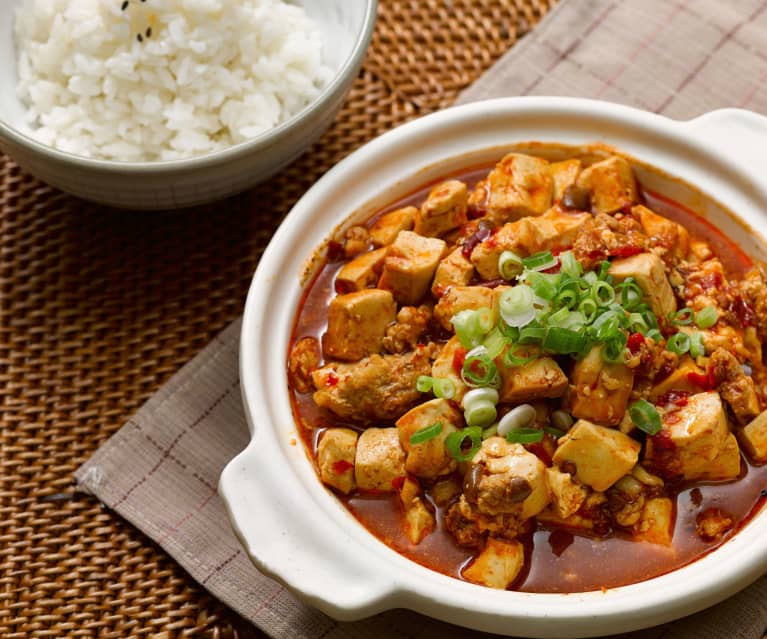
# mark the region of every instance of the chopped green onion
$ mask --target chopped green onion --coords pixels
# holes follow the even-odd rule
[[[480,343],[483,335],[478,319],[474,310],[466,309],[456,313],[450,320],[456,335],[464,348],[472,348]]]
[[[492,359],[485,352],[479,354],[469,355],[465,358],[461,373],[462,381],[469,386],[474,387],[487,386],[494,387],[499,385],[499,378],[496,366]]]
[[[583,347],[586,340],[585,336],[579,332],[571,329],[554,326],[549,328],[542,344],[543,348],[550,352],[558,354],[568,354],[580,352]]]
[[[446,447],[453,458],[460,462],[471,460],[481,447],[482,435],[482,429],[478,427],[468,427],[464,429],[450,433],[445,439],[445,443]],[[464,447],[467,443],[470,444],[470,448],[464,452]]]
[[[423,393],[431,391],[433,386],[433,377],[422,375],[417,378],[416,383],[416,390]]]
[[[661,418],[655,406],[646,400],[640,399],[633,403],[629,408],[629,414],[632,421],[636,427],[649,435],[656,435],[661,431],[662,427]]]
[[[433,385],[432,389],[435,396],[442,399],[452,399],[455,394],[455,387],[452,381],[446,378],[433,378]]]
[[[502,334],[498,327],[496,327],[488,334],[483,343],[483,345],[487,350],[489,356],[493,359],[499,355],[510,341],[509,339]]]
[[[498,403],[499,399],[498,391],[492,388],[486,387],[469,390],[463,397],[462,402],[462,406],[466,409],[470,408],[473,403],[478,402],[489,402],[494,405]]]
[[[497,325],[497,328],[501,334],[505,337],[515,341],[519,338],[519,328],[510,326],[502,319],[500,319]]]
[[[532,271],[544,270],[552,267],[557,264],[557,260],[549,250],[544,252],[540,252],[525,258],[522,258],[522,262],[525,268]]]
[[[599,266],[599,270],[597,275],[597,279],[606,281],[608,277],[608,271],[610,267],[610,262],[605,260],[601,262]]]
[[[554,299],[557,294],[557,286],[560,276],[557,274],[549,274],[530,271],[525,276],[525,280],[530,286],[535,294],[544,300],[550,301]]]
[[[514,252],[507,250],[501,253],[498,263],[498,267],[501,277],[506,280],[510,280],[522,273],[524,267],[522,259]]]
[[[634,312],[629,314],[629,325],[628,327],[632,333],[641,333],[644,335],[650,328],[648,324],[643,315],[639,313]]]
[[[592,288],[592,296],[599,306],[608,306],[614,302],[616,297],[613,287],[605,281],[599,280]]]
[[[546,329],[539,326],[529,326],[520,330],[518,341],[519,344],[536,344],[541,342],[544,338],[546,334]]]
[[[560,289],[554,300],[555,304],[559,305],[563,308],[568,309],[572,309],[576,307],[579,301],[579,292],[573,288]]]
[[[620,303],[626,310],[630,311],[634,310],[637,305],[639,305],[644,295],[643,291],[631,276],[629,277],[619,285],[620,295]]]
[[[592,298],[584,298],[579,304],[577,310],[583,314],[585,319],[585,323],[588,324],[592,322],[596,319],[598,311],[597,303]]]
[[[660,341],[663,337],[661,333],[657,328],[653,328],[645,334],[645,338],[653,339],[656,343]]]
[[[598,340],[605,341],[613,336],[620,331],[620,317],[613,311],[606,311],[597,317],[592,326],[596,331],[596,336]]]
[[[437,422],[414,432],[410,437],[409,442],[412,445],[417,445],[430,440],[438,436],[442,431],[443,427],[441,422]]]
[[[672,324],[677,325],[688,325],[692,324],[695,319],[695,313],[690,307],[686,307],[672,314],[669,318]]]
[[[567,432],[573,423],[573,419],[571,415],[562,409],[559,409],[552,412],[550,420],[553,426],[558,430]]]
[[[507,367],[511,368],[512,367],[524,365],[538,358],[539,354],[538,352],[534,352],[530,355],[526,355],[531,351],[528,349],[518,345],[516,346],[510,346],[503,357],[503,364]],[[517,355],[518,351],[526,354],[524,355]]]
[[[468,426],[484,428],[493,423],[497,416],[497,410],[495,405],[489,402],[477,401],[464,411],[464,418]]]
[[[535,299],[535,295],[533,291],[529,286],[523,285],[517,285],[507,290],[503,291],[499,297],[499,304],[500,314],[506,324],[512,327],[521,327],[526,325],[535,318],[535,310],[534,305]]]
[[[487,307],[481,307],[474,310],[477,325],[480,331],[484,334],[488,333],[495,325],[495,321],[492,310]]]
[[[624,353],[627,342],[627,336],[623,331],[619,331],[608,339],[604,341],[601,354],[603,359],[609,363],[623,363],[624,359]]]
[[[695,322],[698,327],[702,329],[711,328],[718,320],[719,314],[716,308],[712,306],[706,306],[697,313]]]
[[[505,437],[509,432],[530,426],[535,421],[537,414],[536,409],[530,404],[522,404],[513,408],[500,419],[498,425],[498,434]]]
[[[679,332],[668,338],[666,345],[666,349],[678,355],[686,353],[690,350],[691,342],[690,336],[685,333]]]
[[[522,428],[520,429],[510,431],[506,436],[507,441],[511,443],[529,444],[539,442],[543,439],[545,431],[533,428]]]
[[[589,271],[583,275],[584,281],[589,284],[589,287],[593,286],[598,280],[597,273],[593,271]]]
[[[577,260],[572,250],[568,250],[561,253],[559,256],[561,267],[561,272],[567,275],[577,278],[582,274],[582,266]]]
[[[701,333],[696,331],[690,335],[690,344],[689,351],[690,355],[694,358],[704,355],[706,353],[704,344]]]

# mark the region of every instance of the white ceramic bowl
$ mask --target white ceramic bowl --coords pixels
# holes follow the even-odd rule
[[[295,206],[264,253],[250,289],[242,327],[240,366],[243,397],[253,441],[224,469],[219,486],[237,533],[259,570],[288,586],[297,596],[337,619],[351,620],[392,608],[407,608],[457,624],[502,634],[560,638],[594,636],[646,627],[686,615],[716,603],[749,584],[767,570],[767,508],[751,520],[734,538],[712,553],[675,572],[626,587],[579,594],[537,594],[490,590],[433,572],[401,556],[369,533],[319,481],[300,441],[291,413],[285,370],[289,337],[309,256],[346,216],[361,220],[379,206],[453,169],[498,159],[511,144],[531,140],[578,144],[602,141],[668,173],[668,179],[639,170],[642,182],[700,210],[755,257],[765,261],[767,251],[760,237],[767,237],[767,177],[761,149],[767,148],[767,119],[745,111],[723,109],[684,123],[614,104],[574,99],[514,98],[461,106],[409,123],[369,143],[328,172]],[[707,195],[740,214],[747,225],[740,224],[682,182],[699,186]]]
[[[373,31],[377,0],[297,0],[320,27],[323,38],[325,61],[336,71],[333,80],[314,101],[289,120],[267,132],[226,149],[190,159],[158,162],[117,162],[91,159],[56,150],[38,142],[28,135],[23,119],[23,107],[16,95],[16,58],[13,41],[13,14],[23,0],[1,0],[0,5],[0,149],[15,159],[26,171],[63,190],[87,199],[124,208],[141,209],[178,208],[220,199],[241,191],[265,179],[297,157],[313,143],[332,122],[360,68]]]

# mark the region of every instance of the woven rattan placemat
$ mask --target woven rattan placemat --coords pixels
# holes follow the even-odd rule
[[[0,381],[2,385],[0,503],[0,638],[82,637],[255,637],[260,635],[209,596],[147,538],[86,495],[73,493],[72,472],[134,412],[163,382],[241,312],[245,293],[259,256],[282,217],[298,197],[330,166],[367,140],[402,122],[445,106],[543,16],[555,0],[381,0],[375,34],[363,69],[335,125],[302,158],[260,188],[218,204],[182,212],[136,214],[103,208],[71,198],[35,181],[0,153]]]

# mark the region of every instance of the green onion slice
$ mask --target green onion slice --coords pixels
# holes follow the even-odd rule
[[[422,375],[417,378],[416,383],[416,390],[423,393],[432,391],[433,385],[433,377]]]
[[[610,363],[624,363],[624,353],[627,342],[627,336],[623,331],[619,331],[603,342],[602,353],[602,359]]]
[[[539,353],[536,351],[531,352],[530,348],[526,348],[523,346],[517,345],[515,346],[510,346],[503,356],[503,364],[509,368],[518,366],[522,366],[533,361],[539,357]]]
[[[644,295],[643,291],[631,276],[619,284],[620,296],[620,303],[626,310],[630,311],[634,310],[640,304]]]
[[[526,444],[540,442],[544,436],[544,432],[545,431],[533,428],[520,428],[509,432],[506,436],[507,442],[514,443]]]
[[[446,378],[434,378],[432,389],[435,396],[442,399],[452,399],[455,394],[455,387],[452,381]]]
[[[582,313],[585,319],[585,323],[588,324],[592,322],[596,319],[598,311],[597,303],[592,298],[584,298],[579,304],[577,310]]]
[[[474,310],[468,309],[457,312],[450,320],[456,335],[464,348],[472,348],[481,342],[482,334]]]
[[[460,462],[471,460],[481,447],[482,437],[482,429],[478,427],[468,427],[462,430],[450,433],[445,439],[446,448],[453,458]],[[469,446],[467,450],[463,449]]]
[[[695,320],[695,314],[692,308],[686,307],[672,314],[670,318],[672,324],[677,325],[683,326],[692,324]]]
[[[469,407],[464,410],[464,419],[469,427],[477,427],[484,428],[495,422],[497,415],[497,411],[496,407],[493,403],[486,401],[477,401],[472,403]]]
[[[494,436],[497,434],[497,430],[498,424],[496,423],[486,428],[482,432],[482,440],[484,440]]]
[[[528,344],[539,344],[545,337],[546,333],[546,329],[540,326],[529,326],[520,330],[518,341],[519,345]]]
[[[535,310],[534,305],[535,299],[535,295],[532,289],[528,286],[520,284],[502,292],[499,298],[499,304],[500,314],[505,323],[509,326],[518,328],[528,324],[535,318]]]
[[[557,260],[549,250],[544,252],[540,252],[525,258],[522,258],[522,262],[525,268],[532,271],[538,271],[550,268],[557,264]]]
[[[673,335],[667,340],[666,349],[678,355],[681,355],[688,352],[691,346],[691,337],[685,333],[680,332]]]
[[[558,439],[566,434],[565,432],[556,428],[549,426],[544,426],[543,428],[544,432],[550,434],[554,439]]]
[[[661,418],[655,406],[646,400],[640,399],[633,403],[629,408],[629,414],[632,421],[636,427],[649,435],[656,435],[661,431],[662,427]]]
[[[550,301],[556,297],[557,293],[557,286],[560,276],[557,274],[549,274],[530,271],[525,275],[525,280],[530,286],[535,294],[543,300]]]
[[[702,329],[711,328],[718,320],[719,314],[716,308],[712,306],[706,306],[697,313],[696,316],[695,322],[698,327]]]
[[[466,356],[461,373],[461,377],[465,384],[471,387],[479,387],[486,386],[495,387],[499,386],[499,377],[496,365],[488,355],[486,349],[479,347],[483,350],[475,349]]]
[[[483,345],[487,350],[488,355],[493,359],[499,355],[511,340],[502,334],[498,327],[497,327],[490,331],[483,342]]]
[[[437,422],[414,432],[410,437],[409,441],[411,445],[417,445],[430,440],[438,436],[442,431],[443,427],[441,422]]]
[[[661,333],[657,328],[653,328],[648,331],[645,335],[646,338],[652,339],[656,342],[659,342],[663,337]]]
[[[577,278],[582,274],[582,266],[577,260],[572,250],[568,250],[561,253],[559,256],[561,267],[561,272],[567,275]]]
[[[512,251],[506,250],[499,255],[498,267],[501,277],[506,280],[510,280],[521,274],[524,268],[522,258]]]
[[[568,328],[563,328],[554,326],[549,328],[542,344],[543,348],[550,352],[558,354],[566,354],[577,353],[582,350],[586,340],[585,336],[579,332]]]
[[[596,282],[592,288],[592,296],[599,306],[608,306],[614,302],[616,298],[615,291],[612,286],[605,281],[601,280]]]
[[[605,260],[601,262],[599,266],[599,270],[597,275],[597,279],[606,281],[608,277],[608,271],[610,267],[610,262]]]
[[[704,344],[701,333],[696,331],[690,335],[690,344],[689,351],[690,355],[694,358],[704,355],[706,353]]]

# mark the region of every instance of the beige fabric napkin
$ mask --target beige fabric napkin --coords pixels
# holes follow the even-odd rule
[[[275,639],[412,637],[421,639],[483,636],[405,611],[389,612],[358,623],[339,623],[295,600],[285,589],[257,572],[231,532],[216,486],[223,465],[246,445],[248,437],[240,400],[237,360],[239,322],[235,322],[169,381],[155,396],[76,473],[79,484],[155,540],[207,589]],[[767,113],[767,0],[739,0],[726,3],[712,0],[564,0],[550,15],[461,97],[460,102],[509,95],[573,95],[616,101],[686,119],[717,107],[740,106]],[[767,629],[767,576],[719,606],[671,624],[623,636],[650,639],[758,639]]]

